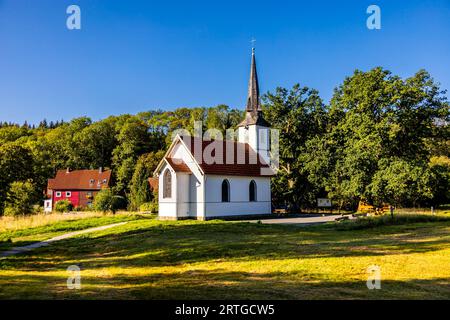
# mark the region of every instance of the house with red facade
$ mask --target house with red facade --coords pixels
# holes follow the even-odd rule
[[[63,200],[69,200],[74,207],[80,207],[85,208],[91,206],[96,194],[102,189],[110,187],[111,174],[111,170],[104,170],[100,168],[97,170],[58,170],[55,178],[48,180],[47,193],[49,200],[46,200],[44,207],[47,212],[54,208],[56,202]]]

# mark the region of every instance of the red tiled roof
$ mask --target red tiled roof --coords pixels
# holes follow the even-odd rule
[[[213,140],[209,141],[203,140],[199,138],[189,137],[184,136],[183,140],[190,150],[192,155],[194,156],[205,174],[225,175],[244,176],[267,176],[261,172],[263,168],[269,169],[269,166],[260,159],[255,151],[251,148],[249,144],[232,141]],[[216,159],[216,162],[206,159],[207,155],[211,155],[211,160]],[[201,152],[196,151],[199,146],[201,146]]]
[[[158,191],[159,183],[159,179],[154,177],[150,177],[149,179],[148,177],[148,180],[150,187],[152,191],[156,191],[156,192]]]
[[[191,171],[189,167],[184,163],[182,159],[168,158],[165,159],[174,170],[176,172],[180,172],[191,173]]]
[[[98,170],[76,170],[67,172],[67,170],[58,170],[55,179],[48,179],[48,189],[55,190],[99,190],[106,187],[110,185],[111,174],[111,170],[100,171]],[[104,179],[106,179],[106,183],[102,183]]]

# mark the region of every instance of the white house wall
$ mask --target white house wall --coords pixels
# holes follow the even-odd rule
[[[206,175],[205,190],[206,195],[205,208],[206,218],[222,216],[248,215],[271,214],[271,208],[270,177],[250,177],[230,176]],[[230,187],[230,202],[222,202],[222,183],[225,178],[229,181]],[[257,187],[257,201],[253,202],[249,202],[249,185],[251,180],[255,180]]]
[[[159,216],[165,218],[176,219],[177,215],[177,201],[176,203],[177,195],[177,188],[173,187],[177,185],[177,177],[175,173],[172,168],[171,169],[166,163],[162,168],[159,175],[159,193],[158,191],[159,209],[158,207]],[[170,169],[172,176],[172,190],[170,198],[163,198],[163,178],[166,168]]]

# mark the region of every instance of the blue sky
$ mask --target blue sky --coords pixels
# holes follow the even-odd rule
[[[423,67],[445,88],[450,90],[450,0],[328,1],[212,1],[54,0],[0,0],[0,121],[28,122],[35,123],[44,118],[48,120],[69,119],[85,115],[97,120],[113,114],[134,113],[158,108],[169,110],[178,107],[213,106],[223,104],[243,109],[246,96],[252,37],[256,39],[257,60],[261,92],[272,91],[278,86],[290,87],[296,83],[318,89],[323,99],[328,102],[335,87],[356,69],[368,70],[376,66],[382,66],[403,77],[410,76]],[[71,3],[81,7],[82,30],[68,30],[66,26],[66,9]],[[367,8],[371,3],[381,7],[381,30],[370,30],[366,28]]]

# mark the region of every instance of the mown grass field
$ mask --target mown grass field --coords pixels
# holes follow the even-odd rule
[[[24,246],[39,241],[45,240],[68,232],[81,230],[104,225],[133,220],[140,219],[141,215],[124,213],[115,215],[106,215],[99,213],[83,213],[81,214],[64,214],[38,215],[18,218],[4,217],[0,217],[0,252],[19,246]]]
[[[0,259],[0,299],[235,299],[450,299],[450,223],[448,219],[432,222],[427,219],[415,224],[412,219],[392,225],[370,223],[355,228],[350,224],[331,224],[302,228],[294,226],[269,225],[252,223],[213,221],[180,221],[176,222],[160,221],[142,215],[130,216],[103,217],[117,220],[128,219],[127,224],[103,231],[78,236],[29,253]],[[81,290],[67,290],[67,267],[75,264],[81,267]],[[381,290],[367,290],[367,269],[371,265],[381,266]],[[62,221],[52,225],[60,232],[64,223],[79,225],[81,221]],[[35,229],[29,239],[41,237]],[[51,224],[36,228],[52,228]]]

